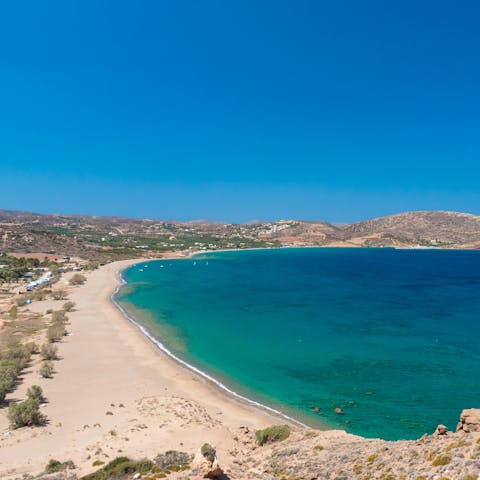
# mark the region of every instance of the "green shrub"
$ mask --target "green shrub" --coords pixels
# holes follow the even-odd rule
[[[45,400],[44,396],[43,395],[43,391],[41,387],[37,385],[32,385],[27,391],[27,398],[36,400],[40,403],[44,402]]]
[[[6,385],[0,384],[0,404],[3,403],[6,397],[6,396],[10,390]]]
[[[39,402],[35,399],[28,399],[22,402],[10,405],[7,416],[10,422],[11,428],[15,429],[27,426],[38,426],[46,424],[46,416],[41,413],[39,409]]]
[[[0,403],[4,401],[6,394],[10,392],[14,387],[21,372],[26,367],[30,360],[31,355],[28,348],[16,343],[0,355]]]
[[[39,370],[39,374],[44,378],[52,378],[54,371],[53,365],[51,361],[43,361]]]
[[[98,262],[90,261],[84,266],[85,271],[86,270],[94,270],[98,269],[99,265],[99,263]]]
[[[201,449],[201,453],[205,459],[206,458],[208,461],[213,462],[215,459],[216,455],[216,451],[214,447],[207,443],[206,443],[202,445]]]
[[[75,305],[75,303],[71,301],[67,301],[63,306],[63,310],[66,312],[70,312],[74,309]]]
[[[451,461],[451,457],[447,456],[440,456],[442,455],[438,456],[432,461],[432,466],[443,466],[449,464]]]
[[[44,360],[54,360],[58,359],[58,348],[54,345],[46,343],[42,345],[40,352],[41,356]]]
[[[86,277],[82,275],[77,273],[78,274],[74,274],[71,279],[70,282],[71,285],[82,285],[85,283],[86,279]]]
[[[11,359],[19,362],[25,366],[30,359],[30,353],[26,347],[18,343],[17,344],[11,345],[6,352],[1,358]]]
[[[26,350],[30,355],[34,354],[38,354],[40,350],[38,344],[34,342],[27,342],[24,347]]]
[[[156,465],[163,470],[170,470],[174,466],[186,467],[191,463],[192,457],[187,453],[179,451],[170,450],[162,454],[157,455],[154,460]]]
[[[92,466],[97,467],[95,466],[100,466],[105,464],[105,462],[100,460],[95,460],[92,464]]]
[[[48,327],[46,335],[49,342],[52,343],[60,341],[66,334],[66,330],[62,323],[56,323]]]
[[[75,465],[72,460],[70,460],[63,462],[53,459],[51,459],[48,463],[45,468],[45,473],[49,474],[63,471],[67,469],[76,469]]]
[[[259,445],[263,445],[267,443],[282,441],[289,437],[290,433],[290,427],[286,425],[278,425],[266,428],[262,430],[257,430],[255,433],[256,440]]]
[[[52,298],[55,300],[64,300],[67,298],[67,294],[65,290],[61,289],[57,290],[54,290],[52,293]]]
[[[131,475],[137,473],[143,474],[149,472],[154,466],[153,462],[147,459],[136,461],[131,460],[126,457],[118,457],[110,462],[99,470],[83,477],[79,480],[104,480],[122,478],[128,475]]]
[[[47,291],[44,290],[44,289],[41,289],[37,290],[31,294],[31,299],[39,301],[42,301],[47,299]]]

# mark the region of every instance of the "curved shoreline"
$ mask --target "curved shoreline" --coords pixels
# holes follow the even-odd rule
[[[200,377],[208,382],[215,387],[222,393],[240,402],[264,411],[269,414],[279,417],[291,424],[303,428],[314,428],[280,411],[242,395],[229,388],[218,380],[182,359],[177,356],[172,352],[160,341],[156,338],[142,325],[131,316],[116,300],[116,296],[122,287],[128,284],[123,276],[123,272],[129,268],[140,263],[167,260],[181,260],[177,258],[173,259],[164,258],[162,259],[142,260],[127,267],[118,273],[119,281],[117,286],[109,298],[113,304],[126,319],[132,324],[149,340],[161,351],[171,359],[178,365],[186,369],[191,373]],[[331,429],[326,425],[326,429]]]

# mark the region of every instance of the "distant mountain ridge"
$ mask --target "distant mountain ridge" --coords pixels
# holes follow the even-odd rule
[[[105,259],[158,256],[167,251],[178,250],[182,251],[291,246],[381,247],[411,248],[415,247],[438,248],[480,249],[480,216],[466,213],[443,211],[421,211],[407,212],[344,225],[318,221],[283,220],[274,222],[259,222],[244,224],[230,224],[206,220],[184,222],[149,219],[140,219],[116,216],[108,217],[81,215],[45,214],[17,211],[0,210],[0,252],[51,253],[82,256],[86,258]]]

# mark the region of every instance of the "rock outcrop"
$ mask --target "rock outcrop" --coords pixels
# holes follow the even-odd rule
[[[441,436],[449,434],[448,429],[445,425],[440,424],[441,425],[438,425],[434,433],[432,434],[435,436]]]
[[[215,449],[208,444],[204,444],[200,450],[196,453],[191,466],[192,467],[192,471],[196,476],[195,478],[202,479],[200,478],[217,479],[221,478],[224,474],[223,470],[220,466],[217,459]]]
[[[469,433],[472,432],[480,432],[480,409],[466,409],[462,411],[460,418],[460,422],[458,423],[456,431],[459,432]]]

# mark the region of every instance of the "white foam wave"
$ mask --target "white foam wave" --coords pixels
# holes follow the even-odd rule
[[[194,366],[183,360],[170,351],[165,345],[156,338],[142,325],[135,320],[116,300],[116,296],[123,285],[127,284],[123,276],[123,271],[120,275],[121,281],[111,296],[111,301],[126,318],[137,328],[154,344],[168,356],[181,365],[210,382],[220,389],[236,399],[255,407],[266,411],[282,418],[293,424],[305,428],[309,428],[305,424],[271,407],[255,401],[235,392],[213,377]]]

